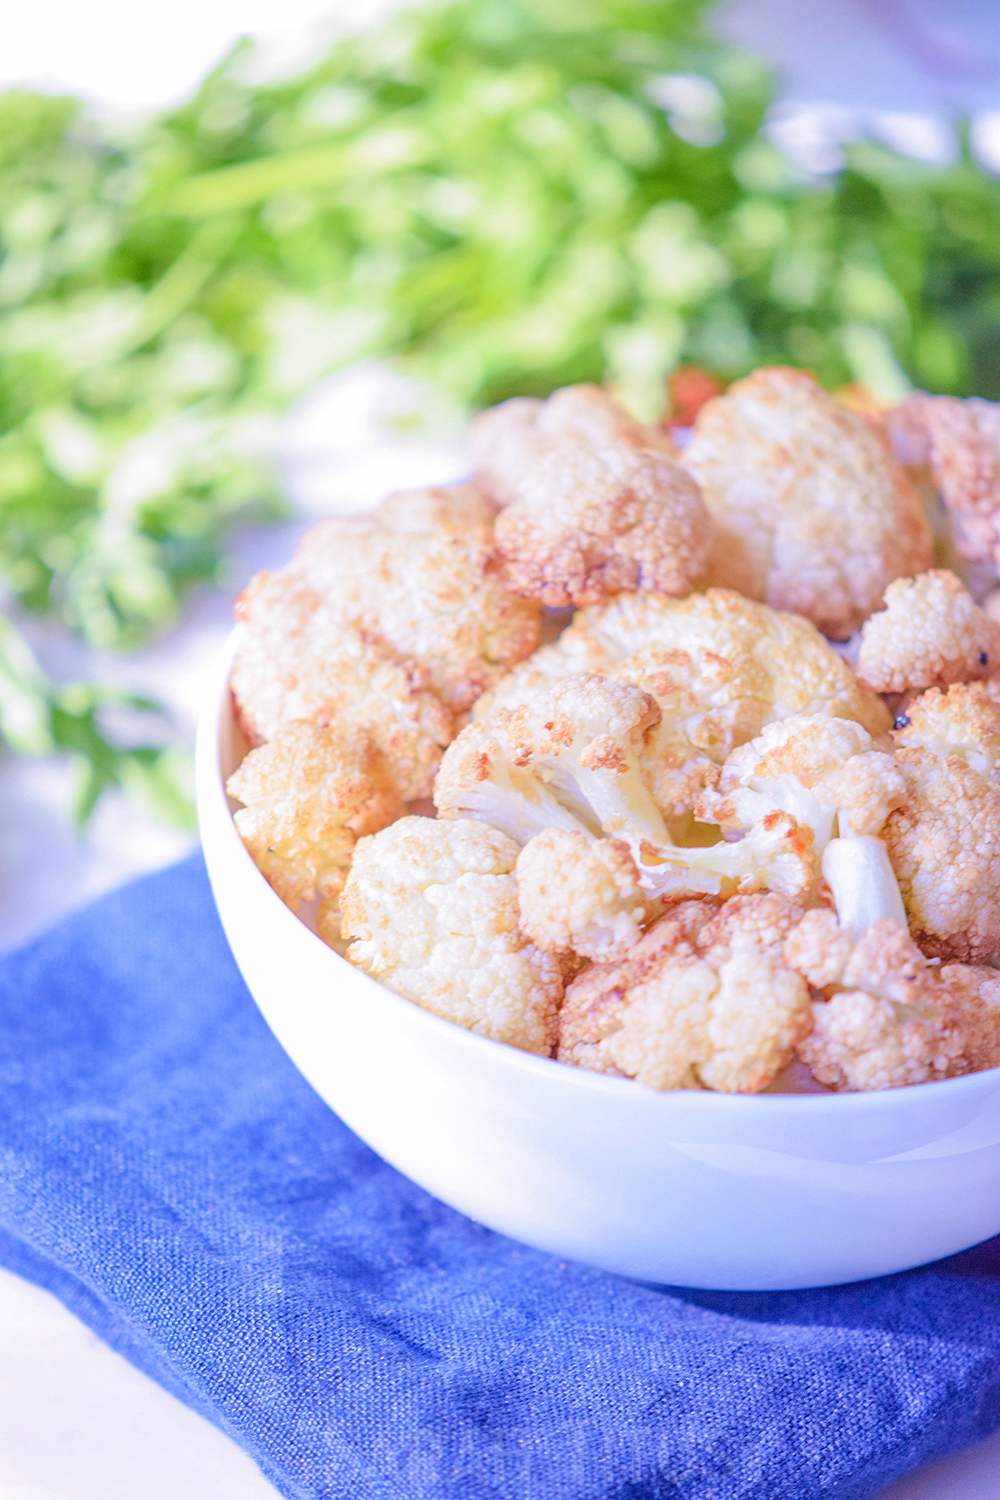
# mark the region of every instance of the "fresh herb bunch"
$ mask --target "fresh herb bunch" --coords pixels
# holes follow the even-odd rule
[[[275,515],[280,503],[267,455],[274,415],[319,377],[361,356],[399,356],[469,406],[577,380],[609,379],[643,415],[661,403],[664,378],[680,360],[698,363],[725,381],[765,361],[808,365],[830,386],[859,381],[889,400],[909,386],[1000,397],[1000,186],[964,150],[956,166],[936,169],[867,142],[851,147],[843,171],[816,179],[794,169],[761,129],[773,94],[767,70],[703,30],[704,0],[440,0],[337,43],[316,67],[278,84],[256,81],[254,49],[242,44],[183,108],[131,127],[95,124],[73,102],[17,92],[0,97],[0,575],[23,606],[59,617],[96,646],[134,647],[173,618],[186,585],[216,577],[223,536],[238,519]]]

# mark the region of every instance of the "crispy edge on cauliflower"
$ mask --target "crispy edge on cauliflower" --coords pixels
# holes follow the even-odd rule
[[[558,1006],[565,986],[562,960],[530,943],[520,931],[515,869],[519,846],[498,830],[471,819],[443,822],[411,815],[358,842],[351,870],[341,897],[342,935],[348,940],[347,959],[389,988],[424,1008],[478,1034],[542,1056],[550,1056],[556,1035]]]
[[[898,578],[885,590],[884,609],[872,615],[863,626],[856,670],[860,681],[875,691],[897,693],[985,678],[1000,666],[1000,627],[977,605],[956,574],[939,568],[912,578]]]
[[[969,561],[990,561],[1000,566],[1000,404],[975,397],[964,398],[916,393],[890,415],[890,428],[899,454],[914,467],[926,464],[953,521],[958,554]]]
[[[648,1087],[661,1090],[702,1086],[726,1092],[756,1093],[768,1085],[788,1062],[813,1021],[806,982],[782,962],[782,944],[802,911],[779,894],[737,896],[720,906],[710,901],[684,901],[657,922],[622,962],[590,965],[569,985],[560,1015],[558,1060],[598,1072],[632,1078]]]
[[[703,569],[711,541],[711,521],[693,479],[681,466],[656,449],[620,445],[595,448],[568,446],[545,452],[519,480],[515,496],[497,518],[495,529],[496,544],[505,562],[509,584],[515,593],[551,606],[589,605],[624,592],[653,588],[671,595],[686,595]]]
[[[570,951],[594,961],[609,961],[623,957],[641,937],[648,906],[637,868],[626,843],[616,839],[591,840],[577,830],[547,829],[533,837],[520,851],[516,869],[522,932],[539,948],[555,953]]]
[[[469,444],[478,483],[502,506],[516,498],[520,479],[553,447],[603,448],[610,445],[637,448],[653,448],[675,459],[678,451],[671,438],[659,428],[643,425],[631,417],[604,391],[595,385],[578,385],[561,388],[544,401],[532,398],[515,397],[476,415],[470,427]]]
[[[268,744],[249,752],[227,783],[228,794],[245,805],[234,814],[235,824],[252,859],[279,896],[292,909],[319,898],[324,936],[346,876],[357,837],[380,829],[402,813],[403,804],[379,752],[365,735],[347,736],[341,727],[325,728],[306,721],[285,725]]]
[[[926,954],[967,963],[988,963],[1000,960],[1000,791],[997,750],[1000,733],[1000,710],[977,684],[951,686],[945,693],[933,688],[910,703],[896,730],[897,760],[907,774],[908,800],[888,818],[883,835],[905,905],[912,935]]]
[[[583,674],[560,681],[551,690],[538,692],[514,710],[499,710],[491,726],[474,721],[459,734],[444,756],[434,787],[434,802],[441,818],[474,817],[499,828],[523,845],[546,828],[575,829],[591,837],[622,837],[632,846],[646,838],[669,843],[667,828],[643,777],[641,762],[644,747],[659,721],[659,710],[650,696],[632,685],[591,674]]]
[[[812,1029],[799,1043],[797,1052],[818,1081],[836,1090],[878,1090],[926,1082],[1000,1064],[1000,976],[990,970],[961,965],[938,967],[928,962],[904,928],[889,919],[878,920],[856,937],[844,931],[832,911],[815,908],[788,934],[783,957],[790,968],[803,975],[815,992]]]
[[[887,436],[874,422],[830,397],[806,371],[763,367],[701,407],[682,461],[698,481],[717,530],[707,571],[711,582],[810,618],[827,636],[846,640],[880,604],[885,588],[894,578],[927,570],[933,561],[931,531],[912,480],[894,457]]]

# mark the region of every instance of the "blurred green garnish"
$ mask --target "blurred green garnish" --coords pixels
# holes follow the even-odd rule
[[[133,648],[176,616],[185,587],[217,577],[223,536],[236,521],[276,515],[280,502],[268,455],[273,416],[318,378],[360,357],[398,357],[469,406],[580,379],[610,379],[642,415],[661,405],[664,377],[683,359],[728,380],[763,362],[808,365],[830,386],[859,381],[885,400],[919,387],[1000,397],[1000,184],[977,167],[966,146],[954,167],[930,167],[868,142],[851,148],[843,171],[813,179],[792,167],[761,128],[773,91],[766,69],[703,31],[704,0],[460,0],[408,9],[365,35],[341,41],[313,69],[275,84],[256,81],[253,48],[241,45],[183,108],[130,127],[94,123],[71,101],[15,92],[0,98],[0,576],[24,607],[58,617],[96,646]],[[74,745],[101,785],[124,778],[80,728]]]

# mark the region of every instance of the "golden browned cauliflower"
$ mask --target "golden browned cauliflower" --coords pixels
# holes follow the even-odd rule
[[[498,709],[489,725],[474,720],[446,751],[433,795],[441,817],[471,816],[485,820],[524,844],[545,829],[575,830],[592,840],[607,836],[624,840],[632,856],[643,888],[655,900],[702,894],[726,896],[770,888],[798,897],[814,886],[819,873],[810,835],[801,833],[792,817],[780,812],[767,815],[737,842],[722,842],[718,828],[694,845],[675,845],[652,790],[650,752],[660,720],[655,700],[631,683],[583,673],[530,696],[515,709]]]
[[[1000,668],[1000,626],[979,608],[959,578],[952,572],[943,569],[893,581],[884,594],[884,609],[871,615],[863,626],[856,670],[860,680],[875,691],[897,693],[985,678]]]
[[[519,482],[515,498],[499,513],[495,528],[497,547],[506,564],[509,585],[515,593],[550,606],[589,605],[624,592],[650,588],[672,595],[686,595],[704,567],[711,539],[711,523],[694,482],[681,466],[659,451],[622,446],[597,449],[569,446],[544,454]]]
[[[785,962],[808,980],[815,992],[812,1029],[798,1044],[799,1055],[819,1082],[838,1090],[875,1090],[926,1082],[1000,1064],[1000,975],[988,968],[930,964],[907,933],[891,919],[880,919],[855,940],[845,933],[830,910],[814,909],[791,931],[784,945]]]
[[[636,423],[596,386],[575,386],[558,391],[543,403],[518,398],[481,414],[473,423],[471,443],[479,483],[506,507],[496,520],[496,538],[513,591],[548,605],[589,604],[637,588],[658,589],[670,594],[685,594],[702,569],[710,542],[711,524],[695,484],[677,461],[672,441],[659,430]]]
[[[258,575],[240,597],[236,611],[244,626],[231,679],[239,717],[253,742],[271,738],[281,724],[308,717],[324,725],[345,712],[372,732],[388,758],[421,766],[422,776],[406,774],[413,796],[424,796],[442,749],[453,735],[453,719],[538,644],[540,607],[510,594],[498,569],[487,503],[471,486],[457,486],[388,497],[377,516],[325,521],[304,536],[293,562],[278,572]]]
[[[433,1013],[484,1036],[548,1057],[555,1041],[557,1009],[564,991],[563,962],[531,944],[520,931],[515,868],[519,847],[498,830],[471,820],[443,822],[411,815],[358,842],[341,901],[343,938],[351,940],[346,957],[381,983]]]
[[[403,812],[403,804],[383,757],[364,735],[350,735],[342,726],[324,728],[301,720],[284,726],[269,743],[250,752],[226,783],[229,794],[245,805],[233,815],[236,826],[253,860],[280,897],[293,910],[318,898],[321,904],[319,920],[323,933],[335,922],[337,897],[345,879],[357,837],[384,827]]]
[[[344,626],[339,610],[323,601],[318,593],[301,582],[294,586],[281,574],[258,574],[238,601],[237,613],[246,623],[232,671],[231,683],[239,720],[252,744],[272,740],[282,728],[300,721],[344,728],[349,736],[366,736],[381,749],[393,785],[404,801],[428,796],[443,750],[453,736],[453,717],[435,694],[428,690],[417,667],[402,661],[382,642]]]
[[[827,636],[846,640],[879,604],[888,582],[928,569],[932,562],[932,535],[913,482],[894,457],[886,434],[866,417],[831,398],[806,371],[764,367],[701,407],[682,461],[697,480],[717,528],[707,571],[711,582],[810,618]]]
[[[589,965],[568,987],[559,1020],[558,1060],[595,1071],[630,1078],[656,1090],[702,1087],[728,1092],[755,1093],[766,1087],[787,1064],[812,1022],[809,991],[804,979],[784,964],[781,946],[802,911],[777,894],[736,897],[720,906],[710,901],[683,902],[658,921],[621,962]]]
[[[517,396],[478,414],[471,424],[469,443],[478,483],[502,506],[517,498],[521,480],[545,454],[556,448],[576,447],[593,450],[608,447],[652,448],[675,460],[679,453],[672,439],[660,428],[639,423],[625,412],[602,388],[593,385],[575,385],[557,390],[545,401]]]
[[[909,704],[896,729],[897,759],[907,778],[907,801],[890,814],[882,834],[899,884],[913,936],[926,954],[969,963],[985,963],[1000,959],[1000,786],[997,772],[1000,737],[1000,710],[978,684],[952,686],[945,693],[933,688]]]
[[[798,615],[777,611],[728,589],[712,589],[681,600],[640,592],[579,612],[554,645],[544,646],[513,669],[474,708],[473,717],[486,720],[497,707],[514,707],[534,691],[580,671],[622,673],[656,696],[653,680],[660,670],[657,656],[648,654],[625,666],[633,654],[653,647],[686,654],[697,666],[699,706],[704,720],[692,722],[692,751],[708,753],[719,765],[736,745],[760,732],[764,725],[796,713],[823,713],[860,722],[876,738],[888,731],[892,718],[878,695],[859,684],[851,668],[810,622]],[[717,675],[710,658],[718,658]],[[674,658],[680,671],[686,663]]]
[[[555,953],[572,952],[586,958],[605,961],[622,958],[641,936],[647,913],[647,901],[636,866],[626,842],[615,839],[590,839],[578,830],[547,829],[533,837],[520,852],[516,869],[522,932],[539,948]]]
[[[926,466],[953,521],[956,548],[960,556],[971,561],[988,561],[1000,566],[1000,404],[978,398],[962,398],[916,393],[890,416],[890,429],[898,454],[914,468]]]
[[[905,801],[907,780],[891,754],[878,750],[868,732],[857,722],[820,714],[794,715],[766,726],[758,737],[734,750],[723,766],[717,788],[704,792],[697,802],[698,815],[728,829],[741,830],[752,826],[774,810],[786,811],[811,835],[820,854],[836,835],[879,835],[890,812]]]
[[[620,837],[637,846],[644,838],[669,842],[668,832],[642,772],[642,753],[660,719],[655,702],[636,686],[587,673],[560,681],[551,690],[538,692],[515,709],[499,711],[490,725],[473,722],[462,731],[445,754],[434,788],[434,801],[441,818],[475,817],[500,829],[523,845],[547,828],[575,829],[591,838]]]

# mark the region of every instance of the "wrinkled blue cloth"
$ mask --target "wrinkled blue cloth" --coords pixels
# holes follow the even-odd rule
[[[244,1446],[283,1495],[310,1500],[860,1500],[924,1459],[969,1444],[1000,1426],[1000,1239],[918,1272],[823,1291],[747,1294],[686,1292],[638,1284],[523,1248],[446,1208],[387,1166],[341,1124],[298,1075],[260,1019],[223,939],[200,857],[109,896],[0,964],[0,1262],[50,1290],[109,1343]]]

